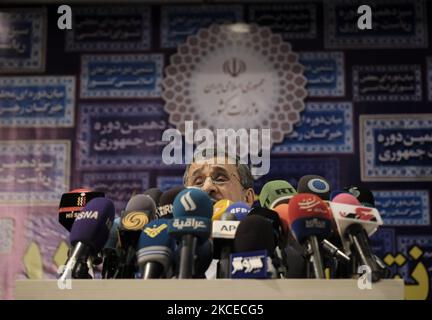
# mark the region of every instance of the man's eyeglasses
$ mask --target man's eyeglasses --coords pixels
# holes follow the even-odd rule
[[[230,173],[222,173],[218,172],[208,176],[200,175],[195,176],[191,176],[188,180],[188,186],[196,187],[200,188],[203,187],[207,179],[210,178],[213,185],[218,186],[224,186],[228,184],[232,181],[232,177],[234,177],[240,184],[241,186],[240,178],[235,175],[236,174]]]

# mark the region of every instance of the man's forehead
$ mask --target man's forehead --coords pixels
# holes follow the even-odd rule
[[[196,161],[191,164],[189,171],[191,174],[195,172],[207,172],[218,170],[224,170],[230,172],[235,172],[236,168],[235,164],[232,164],[228,163],[228,159],[223,157],[217,157],[213,158],[210,158]]]

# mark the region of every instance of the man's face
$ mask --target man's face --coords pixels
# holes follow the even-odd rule
[[[195,162],[190,165],[187,177],[186,184],[187,187],[194,186],[198,187],[209,194],[210,197],[217,201],[223,199],[227,199],[234,202],[238,201],[242,201],[252,205],[254,199],[250,195],[253,190],[251,189],[246,189],[241,185],[239,175],[235,165],[227,163],[228,161],[224,158],[213,158],[206,161]]]

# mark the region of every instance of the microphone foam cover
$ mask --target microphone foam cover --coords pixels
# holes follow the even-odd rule
[[[134,196],[128,201],[128,202],[126,206],[125,211],[144,211],[148,213],[149,217],[151,221],[154,217],[156,211],[156,207],[155,203],[152,198],[148,195],[143,194],[139,194]]]
[[[299,243],[303,243],[309,236],[316,236],[320,239],[326,238],[330,235],[332,228],[331,215],[330,210],[325,202],[316,195],[312,194],[298,194],[292,198],[288,206],[288,219],[289,227],[295,237]]]
[[[78,242],[82,242],[90,246],[95,254],[101,250],[108,239],[111,228],[112,227],[115,214],[114,204],[109,200],[105,198],[95,198],[90,201],[83,209],[81,213],[77,216],[70,232],[70,242],[73,246]]]
[[[193,188],[187,188],[180,192],[176,197],[173,204],[173,214],[174,218],[187,217],[187,216],[202,217],[206,218],[211,219],[213,212],[213,204],[211,199],[206,192],[199,189]]]
[[[288,216],[288,204],[282,203],[284,204],[280,204],[273,209],[279,216],[284,233],[286,233],[289,231]]]
[[[263,187],[260,193],[259,198],[260,203],[262,207],[270,208],[271,209],[277,205],[281,203],[288,203],[290,198],[291,199],[293,195],[297,194],[297,192],[293,186],[285,180],[274,180],[266,183]]]
[[[282,227],[279,216],[274,210],[266,208],[260,207],[255,207],[249,212],[249,216],[255,215],[259,215],[267,220],[272,224],[273,230],[278,232],[282,231]]]
[[[226,210],[233,202],[229,200],[225,199],[222,199],[218,201],[213,205],[213,214],[212,219],[213,221],[218,220],[220,220],[222,216],[226,211]]]
[[[253,251],[260,250],[268,250],[266,251],[272,254],[274,251],[276,246],[274,237],[273,232],[273,226],[269,221],[262,217],[258,215],[247,216],[243,221],[241,221],[236,231],[236,234],[234,240],[234,253]]]
[[[158,188],[150,188],[143,192],[144,195],[147,195],[151,197],[155,204],[158,204],[159,202],[159,200],[162,194],[162,191]]]
[[[321,176],[317,175],[306,175],[301,177],[299,181],[297,189],[298,193],[309,193],[314,194],[318,196],[324,200],[329,200],[330,194],[330,187],[329,183],[326,179]]]
[[[159,220],[154,220],[146,225],[141,234],[138,243],[137,248],[141,249],[142,248],[150,246],[162,246],[171,247],[173,241],[170,237],[168,233],[169,219],[157,219]]]
[[[349,192],[342,190],[334,190],[333,192],[332,190],[329,197],[330,201],[334,201],[332,200],[338,195],[342,193],[349,193]]]
[[[344,204],[347,204],[357,206],[361,206],[361,204],[357,198],[351,194],[349,193],[343,193],[339,194],[333,198],[332,202]]]
[[[237,219],[237,220],[242,221],[248,214],[250,210],[250,209],[249,205],[244,202],[239,201],[232,204],[226,209],[225,213],[230,213],[235,215]]]
[[[154,201],[147,195],[140,194],[132,197],[129,201],[126,206],[126,210],[122,214],[121,219],[121,223],[120,227],[125,230],[129,230],[133,231],[142,230],[146,224],[150,221],[154,219],[156,207]]]
[[[172,212],[173,208],[173,203],[176,197],[179,193],[185,189],[186,188],[182,186],[178,186],[170,189],[162,193],[159,199],[158,205],[157,209],[159,218],[163,217],[164,218],[172,218],[173,216]]]

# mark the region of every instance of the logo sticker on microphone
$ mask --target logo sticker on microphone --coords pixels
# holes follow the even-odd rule
[[[132,211],[126,215],[122,218],[121,223],[123,228],[129,230],[142,230],[144,227],[149,221],[147,215],[142,212],[138,211]]]
[[[98,211],[83,211],[77,215],[76,220],[87,219],[98,219]]]
[[[193,211],[197,208],[195,203],[190,195],[190,192],[187,192],[187,193],[182,196],[181,195],[180,201],[183,206],[184,207],[186,211]]]
[[[267,250],[257,250],[259,251],[247,252],[243,253],[231,254],[230,258],[231,266],[231,278],[267,278]]]
[[[310,179],[312,180],[308,181],[307,185],[310,190],[317,193],[324,193],[329,192],[330,188],[329,184],[321,179]]]
[[[142,231],[149,236],[149,237],[154,238],[158,235],[164,230],[169,227],[168,226],[167,224],[162,224],[162,225],[155,227],[157,226],[151,227],[147,227]]]

